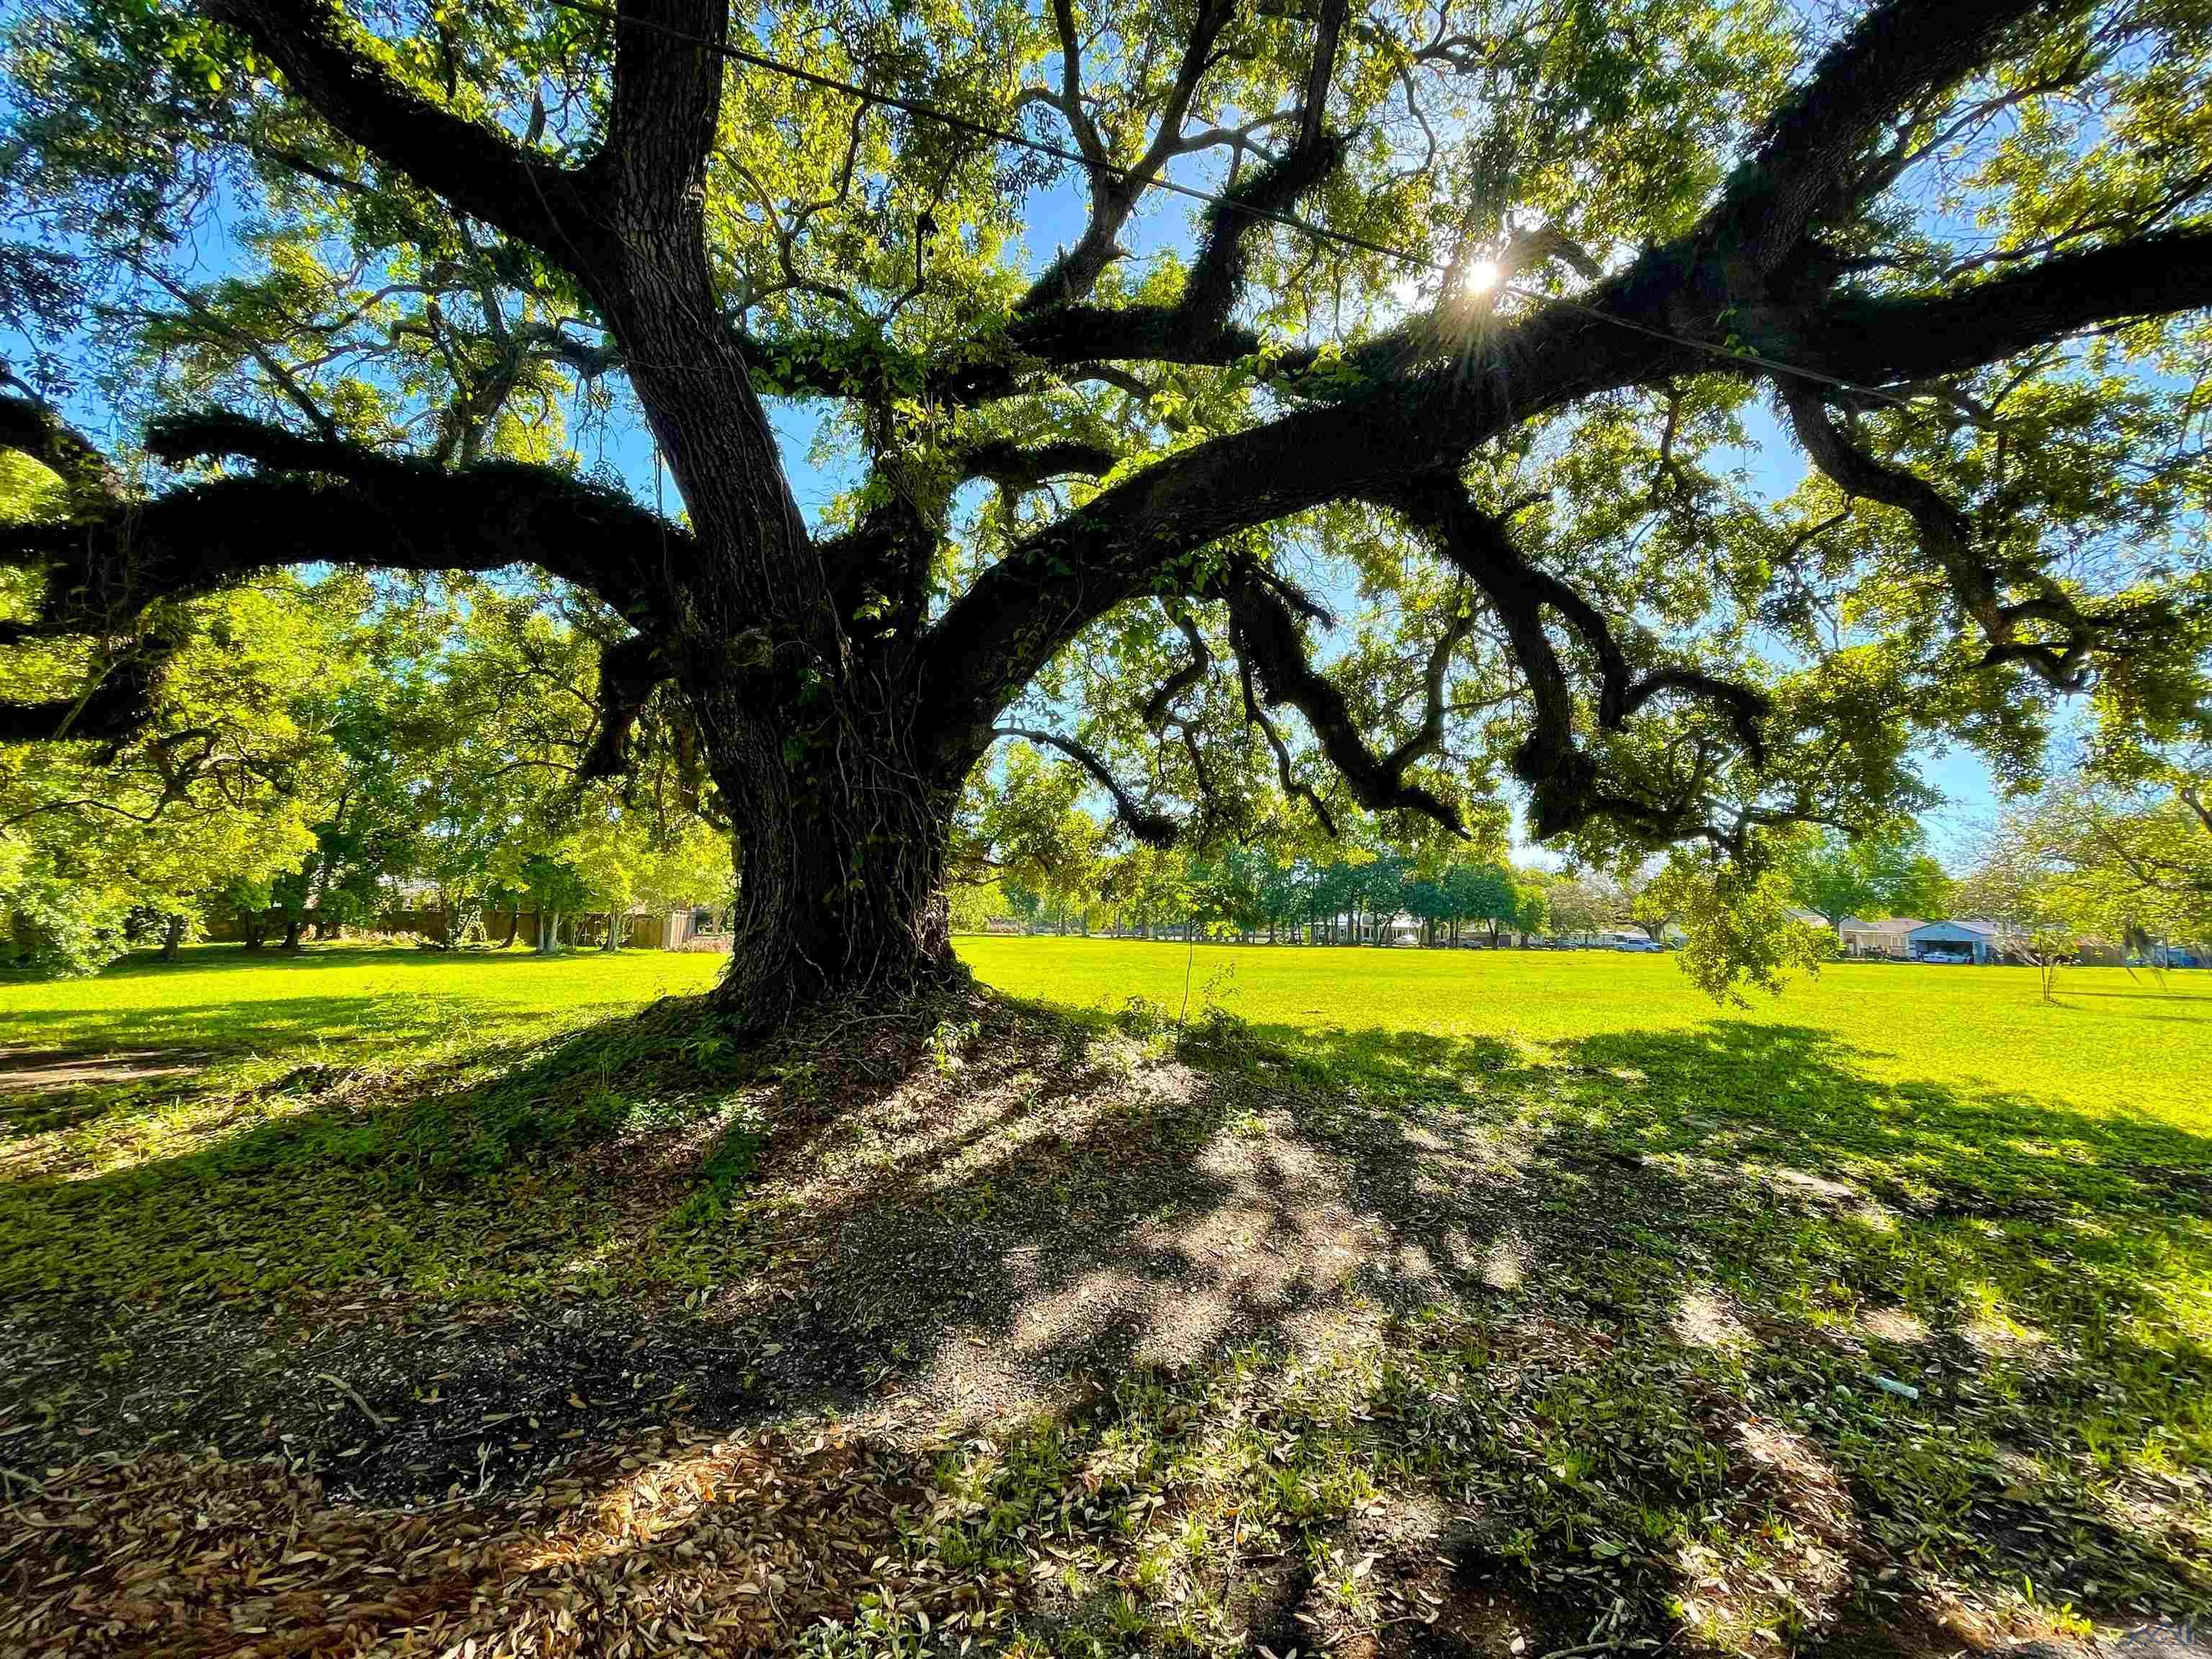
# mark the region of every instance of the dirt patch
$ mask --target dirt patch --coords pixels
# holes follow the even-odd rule
[[[81,1052],[46,1049],[0,1048],[0,1095],[34,1093],[68,1089],[125,1085],[194,1075],[205,1067],[206,1056],[162,1050]]]

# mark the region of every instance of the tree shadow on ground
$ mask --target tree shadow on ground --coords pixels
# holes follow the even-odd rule
[[[585,1033],[489,1080],[392,1103],[330,1087],[191,1158],[11,1189],[0,1281],[38,1310],[0,1328],[19,1360],[0,1425],[27,1447],[126,1449],[160,1431],[239,1457],[274,1445],[371,1504],[415,1495],[501,1518],[474,1581],[510,1637],[596,1573],[617,1572],[634,1622],[699,1593],[697,1553],[773,1479],[884,1492],[854,1525],[907,1589],[868,1601],[868,1575],[799,1566],[820,1516],[790,1522],[783,1603],[757,1639],[790,1640],[793,1612],[916,1639],[999,1607],[1052,1651],[1190,1642],[1467,1652],[1645,1639],[1737,1651],[1921,1647],[2066,1627],[2065,1601],[2121,1620],[2208,1609],[2206,1289],[2212,1285],[2212,1143],[2153,1120],[1871,1079],[1849,1048],[1815,1031],[1729,1021],[1528,1048],[1419,1034],[1249,1029],[1218,1017],[1180,1036],[1139,1011],[1116,1023],[977,996],[919,1021],[854,1018],[740,1054],[680,1003]],[[695,1492],[674,1519],[637,1520],[638,1483]],[[428,1618],[429,1602],[396,1598],[388,1623]],[[836,1421],[813,1450],[793,1424]]]
[[[485,1059],[489,1049],[543,1042],[550,1032],[622,1004],[614,994],[598,1006],[539,1006],[503,996],[479,1001],[482,988],[455,984],[452,954],[335,948],[293,957],[216,946],[179,963],[125,962],[108,969],[102,981],[188,973],[196,987],[210,975],[207,1000],[149,1006],[92,1005],[8,1010],[0,1018],[0,1138],[16,1139],[115,1119],[171,1115],[198,1100],[226,1097],[240,1092],[240,1066],[252,1068],[249,1085],[284,1090],[295,1073],[419,1066],[430,1050]],[[299,975],[306,994],[228,1000],[220,994],[226,974],[268,967]],[[314,993],[318,969],[397,969],[386,978],[352,983],[343,993]],[[434,983],[415,981],[425,966],[440,969]],[[489,967],[504,960],[486,952],[467,958]],[[504,962],[542,966],[545,959],[525,955]],[[495,972],[489,976],[503,993],[509,975]],[[125,1054],[136,1066],[116,1064]]]
[[[163,960],[156,950],[137,949],[100,969],[98,977],[101,981],[162,978],[167,976],[277,969],[288,973],[323,969],[359,969],[366,965],[402,972],[417,969],[450,969],[457,961],[485,964],[541,964],[549,958],[532,950],[526,939],[512,947],[474,945],[455,951],[416,946],[310,942],[296,951],[286,951],[272,945],[255,951],[228,943],[186,946],[174,960]],[[42,982],[32,976],[0,975],[0,984]],[[578,953],[570,950],[551,959],[572,958]]]

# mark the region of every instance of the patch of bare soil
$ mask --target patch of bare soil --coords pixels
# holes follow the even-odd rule
[[[158,1080],[194,1074],[204,1066],[204,1057],[166,1050],[106,1051],[95,1054],[51,1049],[0,1048],[0,1094],[15,1094]]]

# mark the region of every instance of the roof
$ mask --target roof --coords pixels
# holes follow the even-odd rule
[[[1924,935],[1938,939],[1954,939],[1961,938],[1987,939],[1993,938],[1998,931],[1994,925],[1984,921],[1971,920],[1963,921],[1948,920],[1922,924],[1911,930],[1911,937],[1917,939]]]
[[[1908,917],[1893,917],[1869,921],[1848,916],[1840,925],[1840,931],[1847,933],[1871,933],[1889,935],[1905,935],[1926,924],[1917,919]]]

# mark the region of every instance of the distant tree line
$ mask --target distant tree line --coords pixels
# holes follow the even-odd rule
[[[1315,943],[1338,945],[1371,941],[1403,915],[1416,920],[1423,945],[1454,944],[1479,933],[1493,945],[1510,935],[1539,933],[1547,926],[1553,896],[1583,884],[1497,862],[1452,861],[1428,868],[1405,854],[1385,851],[1325,861],[1257,848],[1235,848],[1211,854],[1158,859],[1138,853],[1101,860],[1088,888],[1073,887],[1060,872],[1012,874],[965,892],[956,921],[972,930],[998,915],[1061,932],[1114,929],[1147,937],[1183,937],[1186,933],[1273,943],[1294,937]]]

